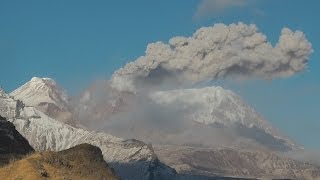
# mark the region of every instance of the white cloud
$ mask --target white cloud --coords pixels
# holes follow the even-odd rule
[[[222,12],[227,9],[239,7],[237,8],[241,8],[247,6],[249,2],[249,0],[202,0],[198,6],[194,15],[194,19],[197,20],[206,17],[215,15]]]

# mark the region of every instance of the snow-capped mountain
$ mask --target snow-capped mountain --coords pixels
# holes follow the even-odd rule
[[[226,163],[231,164],[232,168],[223,166],[215,169],[224,171],[223,167],[234,173],[224,173],[219,171],[218,175],[235,175],[251,177],[274,174],[268,171],[273,168],[272,164],[276,163],[278,168],[283,168],[287,174],[291,175],[290,166],[304,167],[303,171],[297,171],[298,175],[293,177],[304,177],[309,171],[319,173],[312,165],[305,166],[296,162],[267,155],[273,150],[280,151],[303,149],[289,138],[283,135],[237,95],[231,91],[220,87],[212,87],[193,89],[184,89],[143,93],[141,92],[136,93],[120,92],[110,87],[107,83],[87,90],[77,101],[73,101],[74,106],[73,117],[83,118],[91,126],[104,132],[90,131],[68,125],[46,115],[47,111],[42,111],[35,102],[46,101],[58,106],[70,103],[66,101],[57,101],[65,98],[52,98],[41,91],[39,97],[32,89],[36,87],[41,87],[46,79],[32,79],[38,83],[28,83],[15,91],[10,96],[0,89],[0,115],[5,117],[16,126],[17,130],[28,140],[33,148],[38,151],[49,150],[57,151],[69,148],[82,143],[88,143],[99,147],[102,151],[104,158],[117,172],[124,179],[206,179],[216,172],[211,169],[204,173],[203,168],[207,167],[207,161],[202,161],[203,156],[194,156],[193,152],[202,152],[201,150],[208,148],[214,155],[213,163],[216,159],[226,159]],[[251,169],[250,173],[243,172],[242,161],[251,166],[255,163],[261,163],[259,159],[244,156],[240,149],[244,149],[256,156],[260,156],[258,152],[269,157],[266,172],[261,172],[259,168]],[[178,174],[171,168],[160,162],[151,146],[134,139],[140,139],[147,142],[158,143],[155,153],[160,154],[162,159],[184,175]],[[232,152],[222,151],[217,154],[211,149],[215,147],[231,148]],[[54,86],[44,85],[41,89],[51,88],[48,93],[57,87],[53,80],[49,80]],[[228,160],[229,155],[239,159],[239,163],[234,164]],[[224,142],[220,144],[214,144],[217,139]],[[28,105],[23,104],[23,99],[27,99]],[[229,140],[233,140],[231,144],[223,144]],[[125,138],[118,138],[112,135],[120,136]],[[173,160],[169,159],[163,157],[173,157]],[[22,96],[17,99],[17,94]]]
[[[17,101],[13,100],[9,95],[2,93],[0,100],[1,104],[1,115],[9,119],[7,120],[14,124],[16,128],[29,142],[32,147],[37,151],[50,150],[57,151],[66,149],[79,144],[88,143],[99,147],[102,151],[104,158],[115,170],[123,179],[128,179],[173,178],[176,176],[176,172],[169,167],[161,163],[153,151],[152,147],[140,141],[134,140],[127,140],[115,137],[105,133],[88,131],[70,126],[49,117],[40,111],[33,107],[23,106],[17,106]],[[6,108],[10,110],[10,112],[6,112]]]
[[[152,93],[150,96],[153,101],[159,104],[164,105],[170,105],[179,103],[184,106],[179,106],[182,110],[196,104],[197,107],[190,118],[194,121],[207,125],[216,123],[221,124],[225,126],[229,126],[235,123],[239,123],[249,127],[255,125],[261,128],[265,128],[270,131],[272,127],[256,113],[253,109],[243,102],[243,100],[237,95],[231,91],[218,86],[219,87],[207,87],[199,89],[183,89],[168,91],[163,91]]]
[[[218,86],[219,87],[208,87],[197,89],[183,89],[168,91],[161,91],[153,93],[149,96],[154,102],[163,106],[173,106],[180,111],[191,109],[192,110],[187,119],[194,122],[215,128],[220,128],[224,129],[231,128],[239,136],[246,138],[252,139],[263,145],[275,150],[288,150],[301,149],[302,147],[296,144],[289,138],[283,135],[250,106],[246,104],[242,98],[230,90],[228,90]]]
[[[93,89],[88,89],[76,104],[77,114],[82,124],[90,128],[97,128],[102,129],[114,135],[127,138],[131,137],[148,142],[163,144],[173,144],[175,145],[192,144],[208,146],[223,145],[228,145],[236,146],[245,144],[249,146],[280,151],[285,151],[299,149],[303,148],[289,138],[282,134],[249,105],[239,96],[230,90],[225,89],[221,87],[209,87],[193,89],[181,89],[164,91],[131,93],[115,91],[105,81],[104,86],[100,85]]]
[[[58,86],[58,85],[53,79],[47,78],[43,78],[33,77],[31,80],[9,94],[17,100],[21,100],[26,106],[32,106],[43,112],[48,116],[66,123],[70,124],[74,123],[72,119],[72,115],[70,111],[68,97],[64,90]]]

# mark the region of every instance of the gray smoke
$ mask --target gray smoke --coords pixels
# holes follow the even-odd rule
[[[319,149],[318,151],[312,150],[314,151],[308,150],[303,150],[305,151],[289,152],[288,152],[284,154],[281,154],[287,156],[289,158],[291,158],[300,161],[304,162],[308,162],[314,165],[320,166],[320,153]]]
[[[228,9],[235,8],[241,8],[245,7],[252,2],[250,1],[252,0],[202,0],[199,4],[197,8],[193,18],[196,20],[198,20],[205,17],[208,17],[216,15],[219,13],[223,12]]]
[[[216,24],[211,27],[204,27],[199,29],[190,37],[174,37],[170,39],[168,44],[161,42],[152,43],[148,45],[145,54],[136,60],[127,64],[113,74],[111,82],[113,87],[122,91],[129,91],[133,92],[148,87],[156,88],[165,85],[165,86],[174,87],[188,85],[193,85],[200,82],[216,80],[221,78],[234,77],[248,78],[252,77],[256,78],[269,79],[290,76],[305,69],[307,65],[309,56],[313,52],[311,44],[306,38],[303,32],[299,31],[294,32],[287,28],[283,28],[278,43],[273,47],[264,34],[260,33],[255,25],[248,25],[241,23],[228,25],[222,24]]]
[[[177,101],[170,104],[161,104],[157,103],[145,94],[138,93],[137,95],[113,92],[107,83],[105,85],[106,91],[95,92],[90,94],[90,100],[84,104],[78,103],[82,107],[86,107],[86,110],[80,109],[77,119],[86,127],[93,130],[106,132],[113,135],[127,139],[135,138],[148,143],[159,144],[188,145],[199,145],[203,146],[224,145],[228,145],[233,143],[239,139],[233,129],[217,128],[199,123],[194,122],[192,119],[194,112],[204,107],[200,104],[196,103],[190,104],[186,104],[182,101]],[[108,111],[113,108],[115,111]],[[100,88],[104,87],[99,85]]]

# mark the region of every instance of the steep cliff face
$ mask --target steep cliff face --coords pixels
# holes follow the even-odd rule
[[[25,138],[16,130],[14,125],[1,116],[0,117],[0,166],[7,164],[12,159],[17,159],[34,151],[33,149]]]
[[[33,149],[29,144],[27,140],[21,135],[19,133],[15,128],[15,126],[10,122],[9,122],[4,118],[0,116],[0,148],[0,153],[3,154],[9,153],[20,154],[25,154],[29,153],[33,151]]]
[[[103,159],[102,153],[100,149],[94,146],[87,144],[81,144],[69,149],[58,152],[47,152],[35,153],[22,159],[23,160],[16,161],[0,169],[0,179],[32,179],[36,180],[45,179],[52,179],[50,178],[59,179],[103,179],[114,180],[119,179],[114,172]]]

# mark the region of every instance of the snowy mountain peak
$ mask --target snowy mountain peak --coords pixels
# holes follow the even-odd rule
[[[263,123],[266,123],[262,119],[252,108],[245,104],[241,97],[237,95],[231,91],[218,86],[219,87],[207,87],[199,89],[182,89],[170,91],[162,91],[153,93],[150,97],[156,102],[160,104],[166,104],[179,103],[183,104],[188,107],[191,106],[197,106],[197,113],[194,114],[193,120],[205,124],[220,123],[225,125],[229,125],[236,122],[248,126],[255,124],[259,126]]]
[[[33,77],[30,81],[26,83],[22,86],[10,93],[15,99],[19,99],[23,101],[26,105],[33,106],[37,106],[38,104],[43,102],[52,103],[58,106],[63,106],[67,104],[68,98],[66,94],[57,84],[53,79],[47,78],[43,78]]]
[[[33,106],[47,115],[53,118],[66,122],[70,124],[73,123],[72,116],[70,112],[69,107],[68,97],[63,89],[59,87],[59,86],[53,79],[49,78],[45,78],[33,77],[31,80],[9,94],[17,100],[21,100],[26,106]]]
[[[48,88],[52,87],[51,88],[57,87],[57,84],[53,79],[49,78],[45,78],[33,77],[29,82],[34,86],[36,86],[44,88],[46,87]]]

